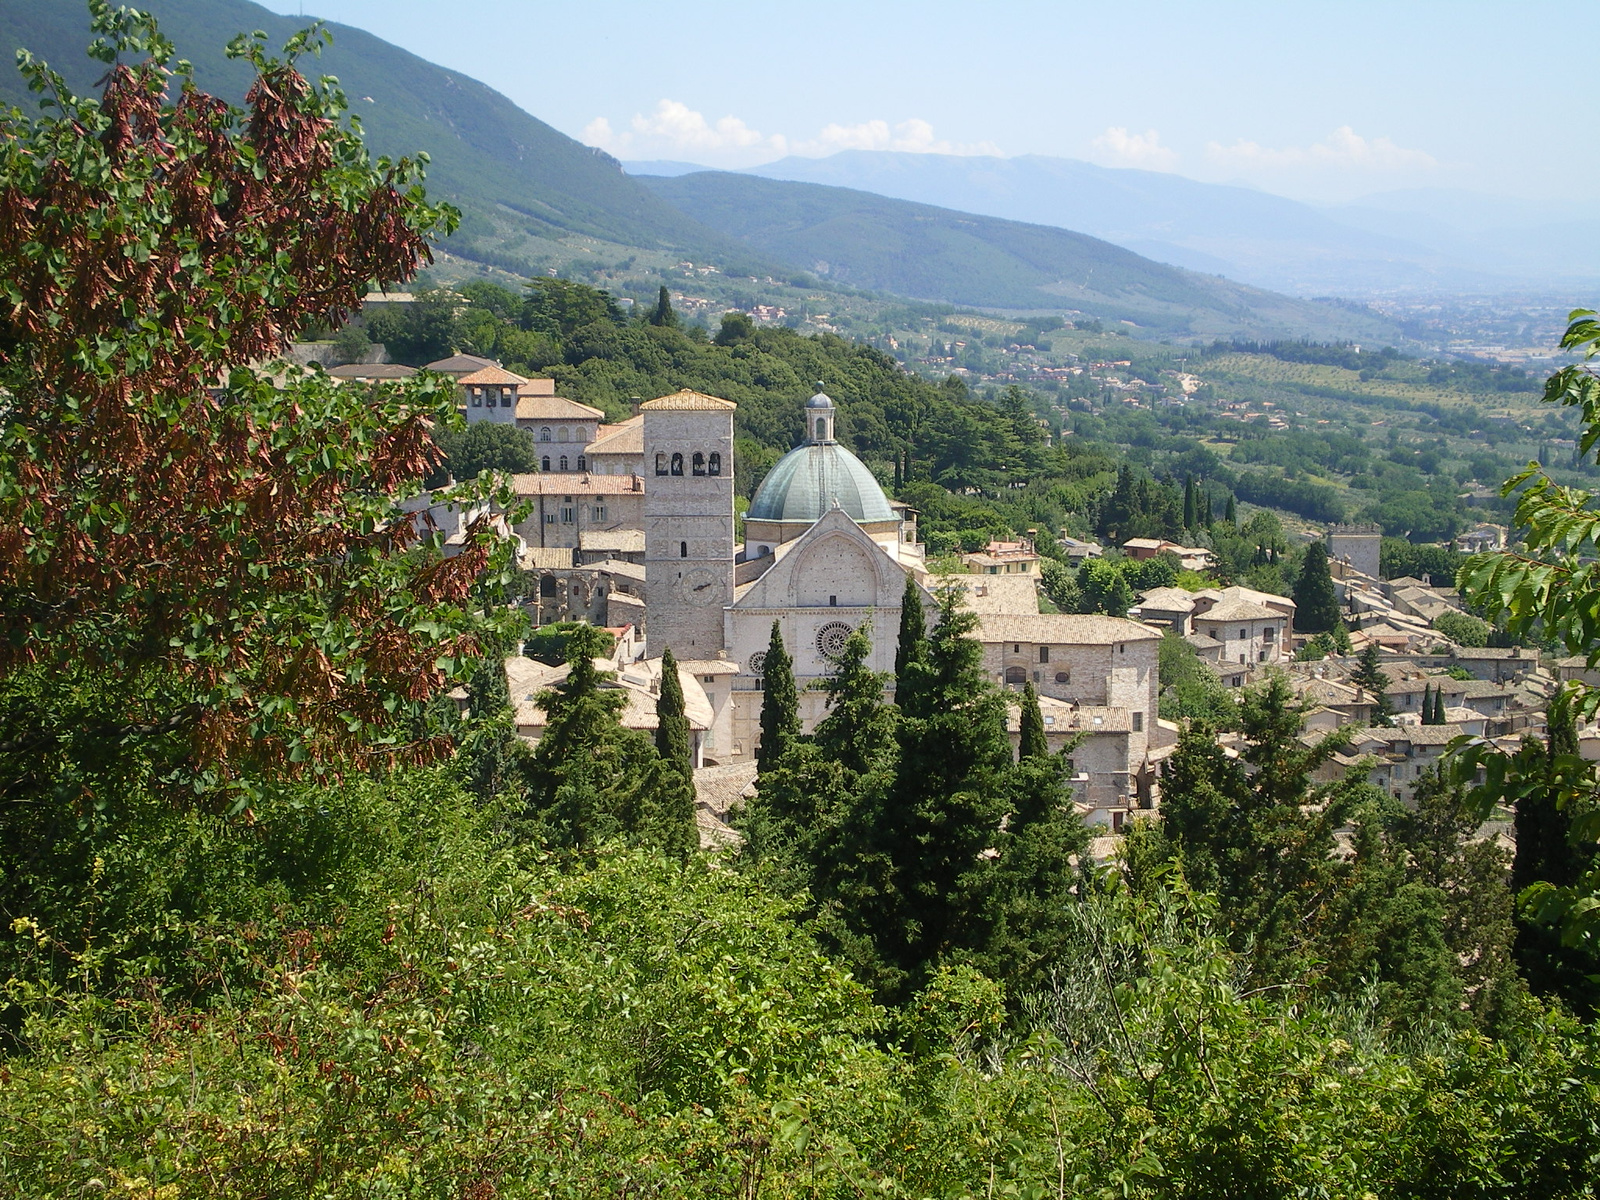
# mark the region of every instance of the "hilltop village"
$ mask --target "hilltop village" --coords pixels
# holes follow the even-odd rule
[[[1152,537],[1111,546],[1058,534],[1070,565],[1105,558],[1171,562],[1189,585],[1146,588],[1120,616],[1055,611],[1032,540],[994,541],[976,551],[933,561],[918,536],[917,511],[889,497],[871,471],[834,436],[839,404],[821,390],[804,403],[806,439],[769,469],[745,512],[735,512],[733,402],[687,389],[641,402],[632,418],[609,424],[601,410],[556,395],[554,381],[521,376],[484,357],[458,354],[426,366],[456,378],[467,423],[493,422],[525,430],[536,443],[539,471],[511,477],[521,515],[503,531],[514,539],[526,584],[523,605],[533,627],[581,621],[608,629],[615,647],[603,666],[628,698],[623,725],[653,730],[663,651],[675,656],[692,733],[702,839],[709,844],[736,838],[724,821],[731,806],[753,793],[768,634],[776,621],[794,665],[806,731],[826,714],[822,687],[849,632],[864,625],[873,637],[872,670],[890,671],[907,578],[931,617],[939,589],[953,586],[977,617],[976,632],[992,682],[1015,692],[1032,683],[1053,750],[1073,741],[1073,784],[1079,815],[1103,834],[1119,833],[1133,817],[1160,812],[1162,766],[1177,744],[1179,723],[1163,718],[1162,646],[1175,640],[1234,694],[1279,672],[1306,709],[1304,738],[1310,745],[1335,728],[1355,727],[1349,744],[1323,767],[1328,780],[1365,761],[1371,781],[1403,802],[1453,739],[1468,733],[1514,745],[1544,728],[1547,698],[1561,680],[1587,676],[1582,661],[1542,659],[1535,649],[1460,645],[1445,632],[1462,606],[1452,587],[1411,577],[1381,578],[1379,526],[1329,526],[1323,538],[1347,645],[1329,646],[1296,626],[1296,602],[1287,596],[1214,581],[1212,552]],[[568,667],[518,655],[505,662],[519,737],[536,744],[547,719],[533,698],[565,677]],[[1505,530],[1491,524],[1461,537],[1462,550],[1497,548]],[[344,379],[368,380],[410,373],[404,366],[335,367]],[[458,546],[474,513],[435,512]],[[1600,731],[1586,731],[1581,746],[1600,758]],[[1018,713],[1012,711],[1011,740],[1020,738]]]

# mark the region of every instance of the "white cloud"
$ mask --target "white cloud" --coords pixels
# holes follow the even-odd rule
[[[845,150],[857,149],[970,156],[999,156],[1003,152],[993,142],[962,143],[936,138],[931,123],[921,119],[908,119],[891,127],[887,121],[879,119],[848,126],[830,122],[812,139],[793,142],[793,153],[810,156],[822,156]]]
[[[854,125],[828,124],[812,138],[796,140],[781,134],[763,134],[732,114],[713,122],[678,100],[661,99],[650,114],[635,114],[626,130],[617,132],[606,117],[596,117],[581,132],[584,141],[619,157],[693,156],[697,159],[754,163],[789,154],[818,157],[849,149],[862,149],[957,155],[1001,155],[994,142],[958,143],[936,137],[931,123],[914,118],[891,125],[887,120],[872,120]]]
[[[1157,171],[1174,171],[1179,158],[1178,152],[1160,144],[1159,134],[1153,129],[1141,134],[1133,134],[1125,127],[1112,126],[1091,141],[1096,161],[1106,166],[1138,168]]]
[[[1389,171],[1437,168],[1439,161],[1425,151],[1401,147],[1386,137],[1366,138],[1356,133],[1350,125],[1337,128],[1325,141],[1302,147],[1269,148],[1242,138],[1229,147],[1213,141],[1207,145],[1207,154],[1212,160],[1240,167],[1291,167],[1316,166],[1375,171]]]

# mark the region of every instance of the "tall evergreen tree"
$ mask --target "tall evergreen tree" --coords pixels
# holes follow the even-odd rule
[[[1199,514],[1197,508],[1194,482],[1192,475],[1185,475],[1185,481],[1183,503],[1183,522],[1185,530],[1192,529],[1196,526]]]
[[[785,647],[779,622],[774,620],[763,666],[763,700],[760,719],[761,737],[757,749],[758,770],[764,774],[777,762],[789,740],[799,734],[798,694],[791,659]]]
[[[1210,492],[1206,491],[1203,495],[1200,518],[1203,527],[1209,529],[1214,522],[1213,513],[1213,502]]]
[[[1515,852],[1510,875],[1511,892],[1517,897],[1537,882],[1562,887],[1574,887],[1594,859],[1592,847],[1582,850],[1572,831],[1574,812],[1560,805],[1555,787],[1523,794],[1516,803],[1514,819]],[[1600,989],[1590,977],[1600,973],[1600,961],[1584,948],[1563,945],[1559,928],[1538,921],[1520,910],[1516,917],[1515,960],[1533,994],[1549,999],[1558,999],[1586,1020],[1600,1011]],[[1553,695],[1548,706],[1544,760],[1553,768],[1559,758],[1578,756],[1577,722],[1571,695],[1564,688]]]
[[[1387,694],[1387,688],[1390,682],[1388,675],[1381,670],[1378,647],[1375,642],[1369,642],[1359,658],[1356,668],[1351,673],[1350,682],[1372,694],[1374,700],[1373,723],[1380,726],[1393,725],[1393,710]]]
[[[921,590],[911,574],[907,573],[903,591],[894,672],[898,692],[899,681],[905,679],[909,664],[922,660],[926,651],[926,617],[921,600]]]
[[[657,304],[649,319],[649,323],[654,326],[676,328],[679,324],[679,319],[671,303],[670,293],[666,284],[659,287]]]
[[[664,650],[661,662],[661,675],[657,700],[657,725],[654,741],[659,755],[688,780],[693,779],[693,761],[691,745],[691,733],[685,707],[685,698],[675,658],[669,646]]]
[[[498,645],[490,645],[478,665],[467,687],[468,712],[473,724],[473,731],[460,756],[468,788],[485,802],[498,794],[511,778],[513,747],[516,740],[511,721],[512,708],[505,672],[504,658]]]
[[[1226,503],[1224,520],[1230,525],[1236,526],[1237,522],[1236,501],[1234,496],[1230,494]]]
[[[1036,690],[1032,682],[1027,682],[1022,695],[1020,718],[1019,759],[1043,759],[1049,756],[1048,740]]]
[[[1421,725],[1434,725],[1433,704],[1433,696],[1431,685],[1426,683],[1421,703]]]
[[[1446,724],[1448,719],[1441,687],[1435,689],[1433,700],[1434,707],[1432,724],[1437,726]]]
[[[1294,588],[1295,624],[1298,630],[1308,633],[1328,632],[1341,622],[1337,598],[1330,572],[1326,550],[1321,540],[1312,543],[1307,547],[1300,574]]]

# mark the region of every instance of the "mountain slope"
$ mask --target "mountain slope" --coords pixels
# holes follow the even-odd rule
[[[1339,214],[1252,189],[1203,183],[1167,173],[1101,167],[1075,160],[1043,156],[1004,158],[847,150],[823,159],[790,157],[746,172],[764,177],[841,186],[981,214],[1084,231],[1157,260],[1197,270],[1220,272],[1255,285],[1305,294],[1398,287],[1481,286],[1493,280],[1492,269],[1448,248],[1339,219]]]
[[[1068,230],[974,215],[847,189],[773,180],[743,174],[705,172],[675,177],[640,177],[643,182],[700,223],[748,242],[757,251],[799,263],[837,281],[919,299],[998,309],[1044,311],[1079,310],[1181,337],[1255,333],[1294,337],[1393,337],[1391,324],[1364,311],[1297,300],[1153,262],[1107,242]]]
[[[459,205],[467,218],[449,248],[461,253],[515,258],[515,247],[528,239],[580,234],[630,246],[722,255],[747,253],[699,226],[623,173],[616,161],[561,134],[482,83],[430,63],[359,29],[333,24],[334,44],[304,66],[308,74],[337,76],[376,153],[399,157],[425,150],[433,159],[427,176],[430,194]],[[182,55],[194,62],[198,84],[238,102],[250,78],[248,66],[225,59],[222,47],[239,31],[264,30],[274,50],[312,18],[278,16],[247,0],[141,0],[138,6],[153,12]],[[36,103],[12,65],[17,47],[26,47],[61,72],[75,91],[88,92],[105,68],[84,55],[91,38],[83,0],[0,0],[0,100],[32,109]]]

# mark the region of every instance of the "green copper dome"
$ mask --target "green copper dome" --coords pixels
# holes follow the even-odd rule
[[[745,519],[788,522],[815,521],[832,509],[835,498],[843,511],[859,523],[895,520],[886,496],[869,469],[847,449],[832,441],[824,443],[809,443],[790,452],[776,464],[762,482]]]

